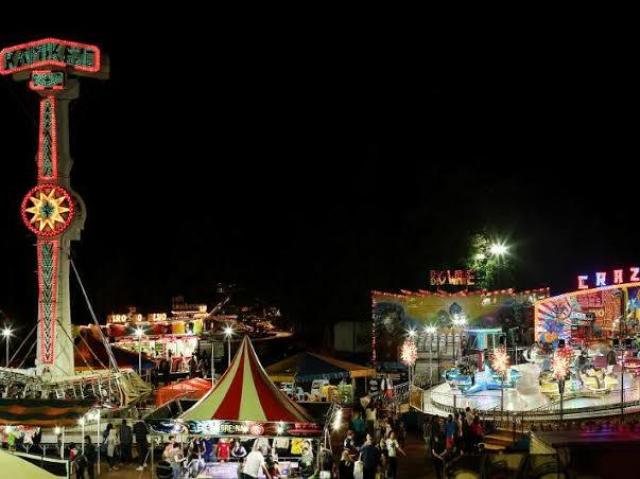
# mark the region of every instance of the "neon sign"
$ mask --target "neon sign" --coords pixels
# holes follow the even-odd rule
[[[3,49],[0,53],[0,74],[10,74],[39,67],[70,67],[75,70],[89,72],[98,72],[101,66],[100,57],[100,51],[98,46],[50,38],[22,44]]]
[[[475,285],[475,276],[473,270],[430,270],[430,283],[432,286],[447,285]]]
[[[29,84],[29,88],[36,91],[47,90],[62,90],[65,86],[65,73],[61,71],[39,70],[34,70],[31,74],[31,80]]]
[[[626,282],[640,282],[640,267],[635,266],[624,269],[616,269],[611,271],[597,272],[593,275],[577,275],[578,289],[588,289],[592,287],[602,287],[612,285],[622,284]]]

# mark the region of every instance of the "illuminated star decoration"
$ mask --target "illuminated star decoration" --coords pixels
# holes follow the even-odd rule
[[[403,363],[410,366],[414,364],[417,358],[417,349],[415,341],[411,340],[406,340],[403,344],[401,348],[401,359]]]
[[[553,357],[551,366],[553,371],[553,376],[558,380],[564,380],[568,373],[570,368],[572,356],[572,352],[570,348],[565,348],[563,349],[558,349]]]
[[[61,233],[68,227],[73,215],[73,204],[69,193],[64,189],[58,186],[52,185],[39,185],[30,191],[24,198],[22,208],[22,214],[24,222],[29,229],[38,235],[47,236],[53,236]]]
[[[506,347],[502,346],[494,349],[490,359],[491,361],[491,366],[493,370],[503,375],[506,373],[509,368],[509,357],[507,352]]]

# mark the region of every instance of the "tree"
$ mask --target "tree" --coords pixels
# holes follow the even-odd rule
[[[493,289],[512,287],[512,261],[507,246],[502,242],[496,239],[491,239],[486,233],[479,233],[473,235],[470,240],[469,250],[466,262],[466,267],[475,271],[475,283],[479,288],[488,290]]]

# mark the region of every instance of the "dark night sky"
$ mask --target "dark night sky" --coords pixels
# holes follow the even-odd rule
[[[516,288],[550,285],[556,293],[574,287],[575,275],[602,267],[640,263],[635,245],[637,188],[635,160],[634,135],[625,123],[625,109],[634,110],[638,91],[612,69],[603,74],[598,58],[540,50],[506,45],[500,49],[436,44],[399,53],[370,51],[360,42],[352,48],[262,38],[208,43],[196,52],[184,47],[205,42],[207,34],[189,33],[179,42],[163,42],[156,51],[140,51],[150,33],[122,27],[111,32],[50,31],[0,37],[2,47],[48,34],[98,44],[111,56],[111,80],[82,80],[80,99],[72,106],[71,147],[75,162],[71,180],[88,205],[88,219],[82,240],[73,249],[99,316],[135,303],[145,310],[166,309],[173,294],[182,293],[194,300],[211,300],[217,281],[236,281],[261,296],[279,301],[286,316],[317,329],[336,319],[367,317],[370,289],[425,288],[430,267],[458,266],[470,233],[483,227],[510,239],[518,266]],[[3,168],[0,177],[0,246],[4,252],[0,277],[0,308],[21,325],[33,322],[36,301],[34,240],[22,225],[17,211],[23,195],[35,181],[36,95],[7,77],[0,79],[0,119]],[[74,311],[76,324],[87,322],[88,316],[76,293]],[[199,54],[210,61],[193,68]]]

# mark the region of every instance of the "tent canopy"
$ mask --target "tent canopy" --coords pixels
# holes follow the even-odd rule
[[[267,367],[266,370],[272,380],[278,382],[291,382],[295,381],[304,382],[308,382],[318,379],[345,379],[376,376],[375,369],[321,355],[308,352],[302,352]]]
[[[259,422],[270,421],[279,422],[312,423],[314,422],[302,408],[293,402],[283,393],[277,389],[266,374],[259,361],[249,338],[245,336],[230,366],[212,390],[179,418],[186,421],[222,420],[227,421],[254,421]]]
[[[47,471],[17,456],[11,454],[4,451],[0,450],[0,463],[2,470],[2,477],[4,477],[38,479],[60,479],[60,477],[50,473]]]
[[[93,400],[87,400],[31,399],[24,398],[16,399],[8,399],[2,398],[0,401],[0,424],[9,425],[28,425],[45,427],[60,426],[72,426],[77,425],[77,421],[93,407]]]
[[[199,399],[205,395],[211,388],[211,381],[203,378],[192,378],[177,383],[164,386],[157,390],[156,399],[156,405],[160,406],[176,398],[181,397],[192,399]]]

